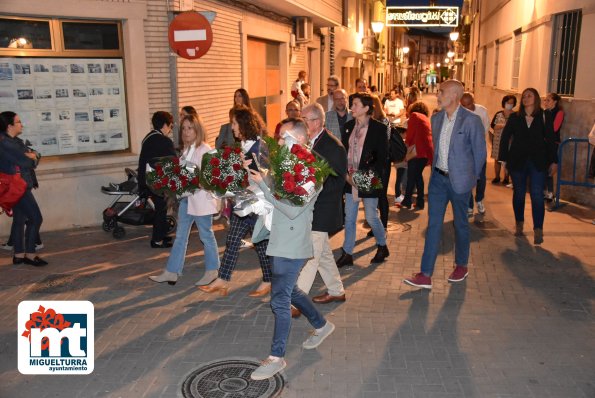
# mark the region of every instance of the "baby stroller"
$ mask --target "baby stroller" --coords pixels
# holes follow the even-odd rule
[[[114,239],[122,239],[125,235],[125,229],[117,223],[139,226],[140,225],[152,225],[154,216],[154,205],[150,197],[141,196],[138,192],[138,187],[137,174],[133,169],[125,168],[127,180],[118,184],[110,183],[109,186],[101,186],[101,192],[107,195],[117,196],[108,207],[103,212],[103,221],[102,226],[103,230],[107,232],[112,231]],[[168,233],[175,231],[177,226],[176,220],[173,216],[167,215]],[[128,201],[122,200],[124,195],[132,199]]]

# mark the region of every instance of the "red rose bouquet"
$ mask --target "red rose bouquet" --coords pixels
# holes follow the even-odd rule
[[[271,190],[277,199],[286,199],[292,204],[300,206],[306,204],[321,186],[328,175],[336,175],[328,163],[324,160],[316,158],[311,152],[302,146],[297,144],[292,145],[291,150],[286,146],[281,146],[270,137],[264,137],[269,150],[269,168],[273,183]]]
[[[181,165],[179,157],[165,157],[159,159],[153,169],[147,172],[146,178],[147,184],[154,192],[161,193],[173,197],[179,197],[186,196],[199,189],[199,178],[195,169]]]
[[[372,168],[368,170],[355,170],[352,175],[353,182],[359,191],[366,192],[370,192],[374,190],[380,189],[384,188],[381,181],[377,174]]]
[[[202,159],[202,166],[200,172],[200,182],[203,188],[216,193],[220,195],[224,195],[229,192],[234,193],[242,190],[248,186],[248,176],[246,171],[243,167],[244,156],[240,147],[232,147],[226,146],[224,148],[207,152]]]

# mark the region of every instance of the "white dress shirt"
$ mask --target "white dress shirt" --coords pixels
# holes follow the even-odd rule
[[[457,115],[460,107],[460,104],[453,113],[451,118],[449,118],[447,112],[444,113],[444,119],[440,133],[438,158],[436,163],[436,167],[448,173],[448,158],[450,142]]]

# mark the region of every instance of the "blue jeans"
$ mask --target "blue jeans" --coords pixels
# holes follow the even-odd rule
[[[212,228],[212,215],[197,216],[189,215],[187,211],[188,207],[188,199],[186,197],[180,201],[178,213],[176,236],[166,267],[167,271],[180,274],[183,270],[189,236],[193,221],[197,225],[200,239],[204,247],[204,261],[206,271],[217,270],[219,266],[218,246]]]
[[[345,234],[343,246],[343,250],[348,254],[353,254],[355,244],[356,232],[356,224],[359,205],[360,201],[354,202],[352,193],[345,194]],[[386,237],[384,228],[380,220],[377,210],[378,198],[359,198],[364,204],[365,217],[368,223],[371,227],[375,237],[377,245],[384,246],[386,245]]]
[[[424,249],[421,264],[421,272],[429,277],[433,274],[436,260],[441,242],[444,217],[449,200],[453,209],[455,233],[455,265],[466,267],[468,262],[470,247],[470,231],[469,222],[467,216],[467,207],[471,191],[460,194],[454,192],[452,186],[448,177],[433,171],[430,180],[428,191],[428,225],[426,233]]]
[[[475,202],[479,202],[483,200],[485,196],[486,182],[486,169],[487,163],[484,163],[482,170],[480,174],[480,178],[477,181],[476,189]],[[469,208],[473,209],[474,205],[473,196],[471,195],[469,202]]]
[[[271,355],[278,357],[285,357],[286,347],[291,327],[291,304],[300,310],[314,328],[318,329],[323,327],[326,323],[326,319],[316,308],[309,297],[300,289],[296,285],[298,277],[302,268],[306,262],[306,259],[292,259],[280,257],[273,257],[271,293],[271,299],[270,304],[274,317],[274,333],[271,348]]]
[[[35,245],[43,219],[40,209],[30,189],[27,189],[22,197],[13,208],[14,212],[13,218],[14,232],[14,254],[28,253],[32,254],[35,253]]]
[[[510,170],[510,174],[513,184],[513,208],[516,222],[520,222],[524,221],[524,214],[527,185],[527,178],[530,178],[530,193],[532,209],[533,228],[543,229],[545,210],[544,196],[543,194],[546,176],[546,171],[539,171],[531,161],[527,161],[521,170]]]

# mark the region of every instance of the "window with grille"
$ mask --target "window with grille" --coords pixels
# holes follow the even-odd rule
[[[487,56],[487,47],[484,46],[482,49],[482,56],[481,75],[481,84],[485,86],[486,78]]]
[[[518,89],[519,83],[520,66],[521,60],[521,55],[522,35],[520,29],[515,32],[513,51],[512,76],[511,88]]]
[[[550,74],[549,91],[568,96],[573,96],[575,87],[577,62],[581,24],[582,17],[581,10],[578,10],[559,14],[554,16],[551,59],[550,64]]]
[[[496,41],[495,46],[495,55],[494,66],[493,85],[496,86],[497,86],[498,78],[498,73],[499,53],[499,43],[500,42]]]

